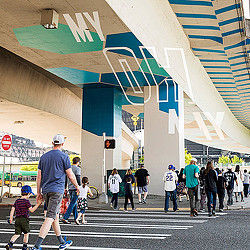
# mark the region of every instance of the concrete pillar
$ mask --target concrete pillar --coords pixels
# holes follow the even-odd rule
[[[121,93],[117,88],[110,86],[105,86],[99,84],[84,86],[83,93],[82,124],[81,156],[82,158],[82,176],[88,176],[90,184],[96,186],[102,193],[102,172],[104,152],[104,148],[103,133],[106,132],[106,139],[115,138],[116,140],[116,148],[107,150],[105,151],[106,159],[106,170],[114,168],[121,168],[121,138],[122,110]]]
[[[161,195],[164,194],[163,183],[162,179],[163,175],[166,171],[169,164],[173,164],[178,169],[185,166],[184,139],[184,127],[183,92],[177,85],[172,82],[168,82],[160,85],[159,90],[159,100],[162,102],[157,102],[156,86],[151,87],[151,99],[144,105],[144,138],[145,142],[144,147],[144,160],[145,168],[148,169],[150,176],[150,180],[149,193]],[[149,91],[149,86],[144,89],[145,96],[148,97]],[[173,134],[173,128],[175,129],[175,133]]]

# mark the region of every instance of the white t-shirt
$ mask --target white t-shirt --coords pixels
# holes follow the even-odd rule
[[[174,172],[170,170],[166,172],[163,177],[163,181],[165,184],[165,191],[174,191],[176,189],[176,185],[178,178],[176,172]]]
[[[123,182],[122,181],[122,180],[119,174],[114,174],[116,175],[110,175],[108,181],[108,182],[110,186],[110,191],[113,193],[118,193],[119,191],[119,183]]]
[[[87,193],[89,192],[89,188],[87,185],[83,188],[81,185],[79,188],[80,189],[79,198],[83,198],[87,199]]]

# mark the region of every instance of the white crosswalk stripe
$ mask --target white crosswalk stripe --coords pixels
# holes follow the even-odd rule
[[[173,230],[187,230],[199,225],[207,222],[211,219],[215,219],[226,214],[227,213],[217,213],[217,215],[210,218],[205,214],[201,214],[195,218],[190,218],[189,212],[170,212],[166,214],[162,212],[140,211],[124,213],[123,211],[107,211],[103,210],[97,211],[96,210],[92,211],[88,210],[86,213],[87,224],[76,225],[74,222],[71,224],[61,224],[62,235],[66,236],[73,240],[80,237],[89,238],[109,238],[130,239],[153,240],[165,240],[173,235],[175,231]],[[30,235],[38,235],[40,226],[43,221],[43,214],[35,216],[31,216],[31,230]],[[121,248],[106,248],[102,246],[89,247],[85,246],[72,246],[68,249],[94,249],[106,250],[115,249],[123,249]],[[14,228],[4,228],[0,230],[0,234],[10,235],[14,233]],[[58,249],[58,245],[44,245],[42,249]],[[54,232],[50,230],[48,237],[54,237]],[[7,222],[3,220],[0,220],[0,226]],[[69,220],[73,221],[72,215]],[[2,242],[0,246],[4,246]],[[14,245],[18,246],[20,245],[16,244]]]

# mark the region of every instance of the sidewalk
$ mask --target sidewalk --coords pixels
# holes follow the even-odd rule
[[[155,196],[149,195],[145,204],[138,204],[138,199],[136,195],[134,197],[135,206],[137,210],[148,211],[163,211],[164,209],[164,199],[166,199],[162,196]],[[227,206],[226,203],[226,197],[225,199],[225,203],[224,210],[246,210],[250,209],[250,197],[244,199],[244,202],[236,202],[231,206]],[[88,202],[89,209],[98,210],[102,209],[103,210],[112,210],[111,206],[110,208],[110,203],[106,204],[100,204],[98,199],[94,200],[89,199]],[[181,202],[177,202],[179,210],[182,211],[189,211],[189,202],[185,199],[187,198],[183,198]],[[1,204],[0,202],[0,207],[11,207],[14,203],[17,198],[3,198],[3,202]],[[123,210],[124,200],[124,198],[120,197],[119,198],[118,203],[118,207]],[[34,197],[30,198],[31,205],[35,205],[36,203],[36,199],[37,198]],[[170,200],[170,212],[172,209],[172,203]],[[109,203],[110,201],[110,196],[109,198]]]

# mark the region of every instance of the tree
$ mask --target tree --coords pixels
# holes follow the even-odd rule
[[[187,149],[185,149],[185,163],[188,164],[189,164],[192,158],[193,158],[190,152],[189,154]]]
[[[23,165],[21,168],[22,171],[38,171],[38,162],[36,163],[31,164],[33,165]]]
[[[243,159],[238,157],[239,156],[234,155],[233,159],[232,157],[231,160],[232,164],[235,164],[244,162]]]
[[[222,155],[221,158],[220,156],[218,162],[222,164],[230,164],[231,162],[230,158],[227,156]]]

